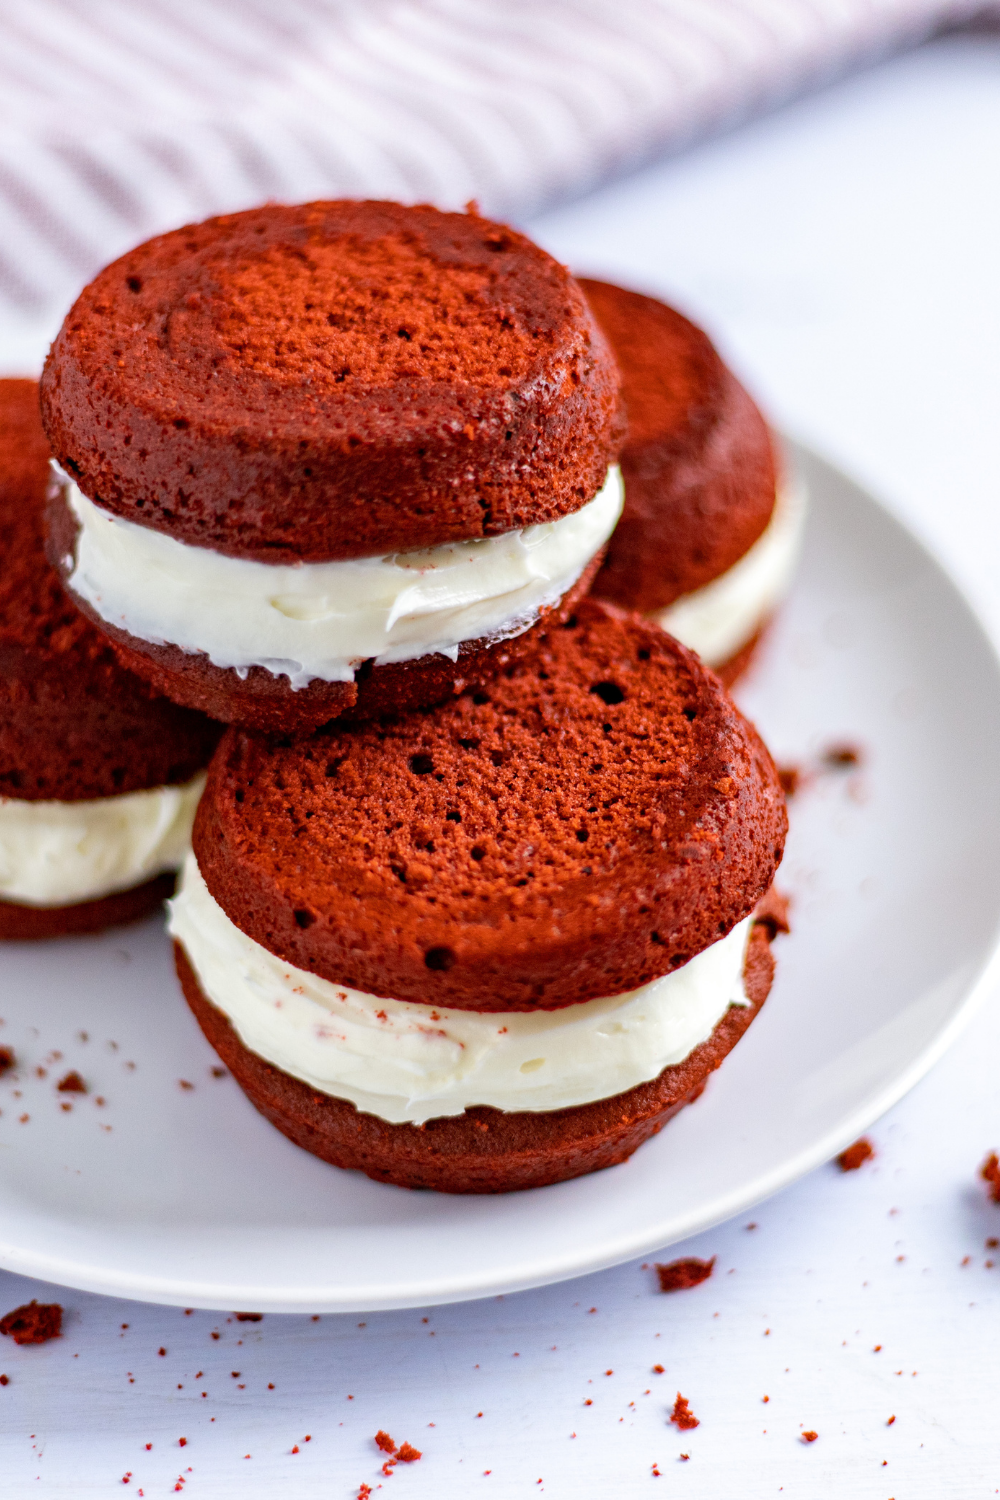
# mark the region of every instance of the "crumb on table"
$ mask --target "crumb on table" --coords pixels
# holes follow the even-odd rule
[[[874,1158],[876,1153],[870,1141],[866,1138],[862,1137],[837,1156],[836,1161],[842,1172],[848,1172],[857,1170],[867,1161]]]

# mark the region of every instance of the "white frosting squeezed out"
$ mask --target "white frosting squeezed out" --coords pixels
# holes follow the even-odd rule
[[[0,899],[34,907],[58,907],[92,900],[145,883],[156,875],[180,868],[188,851],[195,812],[206,779],[201,772],[191,782],[180,786],[166,786],[98,799],[70,802],[0,798]]]
[[[624,499],[619,469],[614,466],[597,496],[575,513],[515,532],[406,553],[320,563],[274,564],[229,557],[115,516],[89,500],[65,474],[60,476],[79,528],[69,585],[104,620],[141,640],[206,654],[213,664],[245,675],[253,664],[287,677],[296,690],[317,679],[329,682],[350,681],[361,662],[373,657],[379,665],[441,652],[455,661],[462,641],[507,639],[530,627],[542,608],[555,604],[575,583],[616,526]]]
[[[170,905],[169,931],[182,945],[206,997],[227,1016],[245,1047],[323,1093],[352,1102],[361,1110],[393,1123],[419,1123],[482,1104],[509,1111],[548,1111],[610,1097],[656,1077],[665,1067],[680,1062],[709,1036],[730,1005],[747,1005],[742,975],[751,917],[676,971],[628,993],[538,1013],[479,1013],[375,997],[331,982],[285,963],[238,929],[210,895],[193,855],[186,862],[180,890]]]
[[[717,669],[752,639],[787,592],[798,558],[806,509],[804,485],[797,478],[780,486],[770,521],[758,540],[730,569],[700,589],[681,597],[663,611],[653,612],[650,618],[696,652],[705,664]]]

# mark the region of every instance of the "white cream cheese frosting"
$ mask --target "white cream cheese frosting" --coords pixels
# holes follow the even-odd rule
[[[181,868],[189,848],[194,814],[206,779],[203,772],[182,786],[166,786],[98,799],[69,802],[0,798],[0,900],[38,907],[61,907],[95,899],[145,883],[156,875]]]
[[[780,485],[770,521],[758,540],[729,570],[700,589],[683,596],[665,609],[651,614],[654,621],[699,655],[706,665],[715,668],[726,662],[751,640],[788,591],[798,558],[806,508],[804,485],[795,478]]]
[[[170,904],[169,930],[183,948],[207,999],[227,1016],[243,1044],[259,1056],[321,1092],[350,1101],[361,1110],[392,1123],[422,1123],[431,1118],[456,1115],[475,1104],[511,1111],[549,1111],[611,1097],[657,1076],[665,1067],[680,1062],[709,1036],[730,1005],[747,1005],[742,972],[752,917],[676,971],[629,993],[538,1013],[480,1013],[379,998],[325,980],[283,962],[237,928],[210,895],[193,855],[186,862],[179,892]]]
[[[361,662],[374,657],[377,664],[405,661],[438,652],[456,660],[461,641],[506,639],[528,629],[542,608],[555,604],[575,583],[616,526],[624,499],[619,469],[613,465],[598,496],[574,513],[514,532],[412,552],[322,563],[274,564],[229,557],[120,518],[92,502],[60,471],[68,502],[79,526],[68,586],[104,620],[141,640],[206,654],[213,664],[245,675],[253,664],[287,677],[295,689],[315,679],[330,682],[350,681]]]

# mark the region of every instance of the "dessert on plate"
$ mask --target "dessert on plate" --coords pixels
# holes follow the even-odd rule
[[[589,598],[561,625],[550,620],[492,683],[423,712],[346,727],[334,721],[309,738],[259,737],[230,727],[213,761],[170,924],[183,991],[204,1032],[255,1106],[293,1141],[328,1161],[398,1185],[459,1193],[500,1192],[552,1183],[622,1161],[700,1091],[764,1003],[773,975],[765,901],[783,850],[787,819],[777,773],[756,733],[693,654],[650,622]]]
[[[622,374],[629,429],[620,459],[625,486],[624,511],[593,589],[596,595],[648,615],[694,650],[729,686],[748,665],[757,642],[789,586],[797,558],[804,511],[800,482],[785,472],[764,417],[703,332],[674,309],[654,299],[605,282],[581,279],[587,298],[613,348]]]
[[[427,706],[500,669],[549,615],[566,615],[590,585],[621,509],[621,480],[615,462],[623,428],[617,366],[582,293],[566,269],[515,231],[478,216],[379,202],[332,201],[289,207],[272,204],[170,232],[139,246],[102,271],[77,299],[53,344],[42,379],[43,421],[64,479],[51,513],[51,556],[73,598],[112,642],[122,662],[175,701],[260,730],[303,731],[348,712],[355,717]]]
[[[0,873],[0,939],[25,939],[91,931],[142,916],[169,895],[189,844],[191,825],[205,767],[219,734],[218,725],[159,696],[120,666],[106,640],[69,602],[45,557],[43,523],[50,454],[38,415],[38,386],[33,380],[0,380]]]

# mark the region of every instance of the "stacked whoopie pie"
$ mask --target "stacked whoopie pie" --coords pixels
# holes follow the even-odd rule
[[[252,210],[170,233],[140,246],[104,270],[81,294],[53,344],[42,379],[42,418],[66,483],[51,516],[53,557],[71,595],[113,642],[122,662],[176,701],[226,721],[262,730],[307,730],[346,712],[368,714],[426,706],[493,672],[553,610],[567,612],[590,584],[621,508],[620,474],[610,467],[621,437],[618,370],[579,289],[566,270],[524,237],[480,217],[384,203],[330,202]]]
[[[28,939],[92,931],[145,915],[168,895],[189,846],[191,825],[205,767],[219,736],[218,725],[161,697],[119,665],[105,638],[70,604],[45,556],[43,524],[50,455],[38,415],[38,386],[31,380],[1,380],[0,385],[0,879],[0,939]]]
[[[479,217],[380,203],[336,203],[257,209],[160,237],[113,264],[83,293],[56,340],[43,380],[43,419],[65,479],[51,512],[52,555],[72,596],[128,665],[176,700],[230,722],[212,762],[171,924],[183,991],[203,1030],[254,1104],[291,1139],[328,1161],[398,1185],[493,1193],[549,1183],[621,1161],[699,1091],[761,1006],[771,983],[769,894],[787,826],[777,773],[758,737],[694,654],[646,619],[586,598],[621,510],[619,370],[578,285],[548,256],[517,233]]]
[[[581,279],[587,298],[614,350],[622,373],[629,428],[620,459],[625,486],[624,510],[593,592],[649,616],[693,649],[730,687],[746,667],[773,613],[788,589],[797,559],[804,515],[801,482],[782,471],[775,443],[761,413],[700,328],[661,301],[600,281]]]

